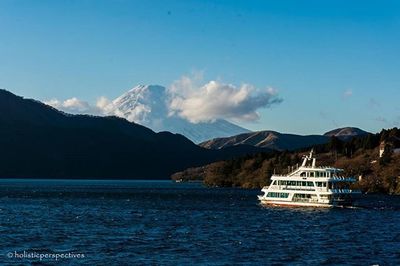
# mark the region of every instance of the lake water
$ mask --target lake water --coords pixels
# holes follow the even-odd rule
[[[286,265],[400,265],[400,197],[368,195],[358,203],[359,207],[350,209],[324,209],[263,207],[258,204],[256,190],[205,188],[200,184],[190,183],[123,181],[58,181],[0,180],[0,265],[33,264],[40,261],[39,256],[50,256],[42,259],[42,263],[49,265],[134,265],[138,264],[177,265],[203,264],[208,265]],[[55,254],[69,256],[55,260]]]

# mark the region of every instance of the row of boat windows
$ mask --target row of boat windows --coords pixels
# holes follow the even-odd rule
[[[268,192],[267,197],[280,198],[288,198],[289,194],[290,193],[284,193],[272,192]],[[312,198],[312,195],[310,194],[302,194],[296,193],[295,195],[294,193],[293,199],[308,199]],[[324,199],[330,199],[333,197],[330,195],[321,195],[321,198]]]
[[[273,185],[288,186],[299,186],[314,187],[314,186],[313,182],[309,181],[294,181],[280,180],[276,180],[278,181],[274,181]],[[327,183],[325,182],[315,182],[317,187],[326,187],[327,185]]]
[[[302,177],[329,177],[333,176],[333,173],[329,172],[321,172],[315,171],[317,172],[303,172],[299,175]]]
[[[286,186],[284,185],[293,186],[308,186],[312,187],[314,186],[313,182],[307,181],[290,181],[282,180],[278,180],[278,185],[281,185]],[[276,184],[275,182],[277,181],[275,181],[274,184]]]
[[[268,192],[267,197],[282,198],[288,198],[289,194],[290,193],[284,193],[272,192]]]
[[[294,199],[299,198],[303,199],[307,199],[311,198],[311,194],[294,194]]]

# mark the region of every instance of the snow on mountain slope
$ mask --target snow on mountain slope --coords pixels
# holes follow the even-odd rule
[[[194,142],[199,143],[203,141],[219,137],[226,137],[249,132],[250,131],[227,121],[220,119],[213,122],[192,123],[176,115],[169,113],[167,102],[168,98],[167,88],[156,85],[139,85],[130,90],[114,100],[108,107],[108,113],[122,117],[128,120],[148,127],[157,132],[166,131],[182,134]]]

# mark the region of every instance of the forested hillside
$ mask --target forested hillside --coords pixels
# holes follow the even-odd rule
[[[316,146],[314,148],[317,154],[319,166],[328,165],[345,169],[345,175],[354,176],[361,179],[357,184],[364,192],[376,192],[394,194],[400,194],[400,154],[394,154],[393,149],[399,144],[394,142],[400,138],[400,131],[397,127],[389,130],[383,130],[378,134],[369,134],[365,136],[352,138],[350,141],[343,141],[335,137],[331,138],[328,144]],[[309,152],[309,148],[292,152],[284,151],[285,152],[260,153],[243,157],[236,159],[216,162],[202,167],[192,168],[182,172],[172,175],[173,179],[191,180],[195,179],[199,180],[203,180],[206,185],[211,186],[237,187],[250,188],[260,188],[269,183],[270,177],[274,172],[282,174],[287,173],[293,167],[301,163],[301,159],[303,155]],[[385,142],[388,144],[382,158],[379,157],[379,147],[381,142]]]

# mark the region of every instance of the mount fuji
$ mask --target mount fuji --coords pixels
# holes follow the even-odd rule
[[[140,124],[149,128],[156,132],[165,131],[182,134],[194,142],[199,143],[211,139],[219,137],[226,137],[250,132],[249,130],[222,119],[218,119],[212,122],[191,123],[187,120],[169,112],[168,105],[168,92],[165,87],[157,85],[140,85],[133,88],[111,102],[106,108],[107,114],[119,116],[133,122]]]

